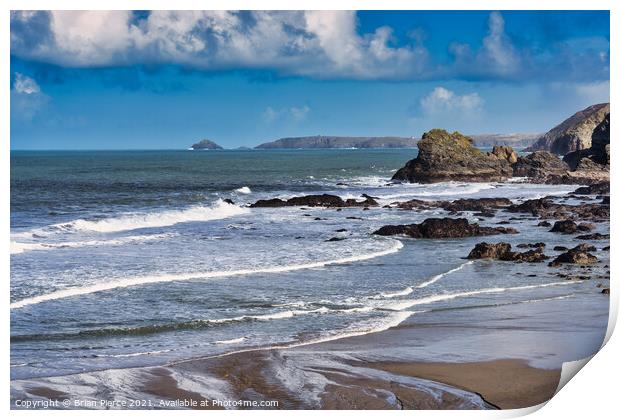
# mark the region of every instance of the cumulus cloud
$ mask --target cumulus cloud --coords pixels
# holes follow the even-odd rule
[[[294,106],[286,108],[276,109],[270,106],[265,109],[262,115],[263,121],[269,124],[279,121],[300,122],[306,119],[311,110],[310,106],[305,105],[301,106]]]
[[[469,114],[476,113],[482,110],[484,103],[483,98],[477,93],[472,93],[459,95],[454,92],[443,87],[436,87],[434,90],[420,100],[420,106],[424,115],[439,115],[452,113]]]
[[[609,76],[609,39],[586,37],[529,47],[522,40],[516,44],[508,35],[503,15],[497,11],[489,14],[487,30],[479,45],[455,42],[448,47],[453,57],[447,62],[434,62],[424,43],[427,34],[412,27],[406,40],[396,40],[392,28],[384,26],[365,33],[360,32],[356,11],[160,11],[142,12],[120,11],[12,11],[11,16],[11,53],[18,57],[73,68],[177,65],[185,68],[212,71],[235,69],[269,70],[285,76],[301,76],[322,79],[398,80],[483,79],[514,80],[607,80]]]
[[[85,67],[142,64],[178,64],[200,69],[261,68],[275,69],[284,74],[318,77],[347,77],[365,79],[388,78],[401,78],[424,70],[427,53],[423,46],[392,47],[392,30],[386,27],[378,28],[375,32],[359,35],[355,11],[261,11],[243,12],[221,11],[152,11],[140,19],[131,11],[51,11],[46,15],[29,12],[11,12],[11,41],[12,53],[25,58],[35,59],[71,67]],[[36,36],[23,28],[37,26]]]
[[[450,50],[455,59],[455,71],[471,75],[500,76],[508,76],[520,73],[522,61],[522,57],[513,44],[505,32],[505,23],[502,15],[498,12],[493,12],[489,15],[488,24],[488,32],[482,41],[482,45],[479,50],[474,51],[469,44],[454,43],[450,46]]]
[[[10,107],[11,118],[28,121],[32,119],[49,101],[49,97],[43,93],[38,83],[32,78],[20,73],[15,73],[10,95],[11,106]]]

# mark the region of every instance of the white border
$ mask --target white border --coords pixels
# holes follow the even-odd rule
[[[4,143],[0,157],[0,169],[3,179],[1,186],[4,199],[1,203],[3,244],[2,274],[7,305],[2,313],[3,331],[1,351],[5,378],[1,385],[4,397],[1,402],[4,412],[15,418],[29,418],[42,415],[48,418],[74,418],[83,416],[84,412],[22,411],[9,411],[9,368],[10,363],[9,346],[10,313],[9,308],[9,268],[10,264],[9,241],[10,232],[9,223],[10,211],[9,202],[10,156],[9,151],[10,125],[9,108],[10,88],[9,84],[10,24],[9,10],[66,9],[82,9],[99,10],[122,9],[144,10],[153,9],[197,10],[202,9],[222,10],[230,9],[297,10],[443,10],[611,10],[611,98],[617,98],[617,64],[619,36],[618,31],[620,2],[601,0],[577,1],[517,0],[472,0],[465,2],[456,0],[414,1],[384,0],[380,2],[367,0],[353,1],[329,0],[299,1],[265,0],[259,3],[245,0],[213,1],[180,0],[170,2],[147,0],[134,0],[130,2],[118,0],[100,1],[57,0],[53,1],[35,0],[10,0],[2,2],[4,11],[0,16],[0,27],[3,35],[1,45],[3,61],[1,76],[0,126]],[[390,412],[390,416],[405,418],[417,417],[430,418],[503,418],[519,416],[534,412],[530,417],[536,419],[559,418],[610,418],[616,414],[614,402],[617,394],[620,352],[619,338],[610,335],[617,318],[619,292],[611,294],[610,323],[607,336],[608,342],[599,353],[595,355],[575,380],[571,380],[548,404],[528,409],[493,412],[457,412],[451,411],[429,412]],[[285,412],[260,411],[248,412],[208,412],[208,417],[231,417],[283,418],[292,414]],[[318,414],[322,417],[339,418],[349,414],[364,419],[376,415],[369,411],[339,412],[331,411],[295,411],[294,415],[299,418],[309,418]],[[135,418],[163,418],[169,413],[161,412],[124,412],[94,412],[87,415],[95,417],[112,415],[131,416]],[[613,209],[617,208],[619,188],[612,182],[611,250],[618,250],[617,229]],[[177,412],[173,415],[194,416],[204,418],[205,412]],[[612,257],[611,264],[612,275],[616,273],[616,261]],[[617,143],[618,136],[613,135],[619,130],[613,129],[611,138]],[[613,144],[612,153],[620,146]],[[617,170],[612,169],[612,178]],[[618,162],[614,155],[614,166]]]

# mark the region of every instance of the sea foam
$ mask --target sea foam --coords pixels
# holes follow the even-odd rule
[[[130,214],[98,220],[91,220],[79,219],[72,221],[53,225],[39,229],[14,235],[13,237],[44,236],[57,232],[77,232],[81,231],[107,233],[133,230],[137,229],[170,226],[180,223],[191,222],[216,220],[249,213],[249,209],[230,204],[220,199],[212,206],[195,206],[180,210],[171,210],[146,213]]]
[[[371,259],[397,252],[404,246],[399,240],[390,239],[391,246],[384,250],[371,253],[351,256],[330,260],[288,265],[258,268],[223,271],[182,273],[178,274],[167,274],[151,276],[141,276],[95,284],[87,286],[62,289],[54,292],[16,301],[10,304],[11,310],[47,301],[88,294],[115,289],[155,283],[194,280],[248,275],[262,273],[278,273],[306,269],[319,268],[327,265],[344,264]]]

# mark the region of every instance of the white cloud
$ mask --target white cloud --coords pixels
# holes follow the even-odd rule
[[[459,95],[454,92],[443,87],[436,87],[434,90],[420,100],[420,104],[423,114],[428,115],[437,115],[454,113],[469,114],[480,112],[483,108],[484,100],[478,93],[474,93]]]
[[[15,76],[15,80],[13,86],[14,91],[21,94],[31,95],[40,93],[41,91],[39,86],[35,80],[16,71]]]
[[[455,58],[455,71],[467,73],[474,75],[484,75],[509,76],[518,73],[521,67],[522,58],[505,32],[505,22],[500,12],[493,12],[489,15],[487,35],[482,39],[482,45],[477,51],[473,51],[469,44],[454,43],[450,46],[450,50]]]
[[[311,110],[310,106],[305,105],[301,106],[294,106],[286,108],[276,109],[272,107],[268,106],[265,110],[262,115],[263,121],[269,124],[273,123],[277,121],[287,121],[297,123],[302,121],[306,119]]]
[[[32,78],[17,72],[16,71],[12,89],[10,93],[11,109],[11,117],[22,120],[31,120],[48,101],[48,96],[44,94],[36,81]]]
[[[139,19],[130,11],[51,11],[48,16],[50,36],[37,37],[35,45],[23,39],[30,35],[29,31],[12,33],[12,51],[16,54],[28,58],[38,59],[66,66],[82,67],[144,63],[159,64],[181,64],[203,69],[238,68],[272,68],[286,74],[320,77],[349,77],[366,79],[406,77],[413,71],[423,72],[428,52],[421,46],[391,47],[391,29],[386,27],[378,28],[374,33],[358,34],[356,13],[349,11],[263,11],[242,12],[220,11],[151,11],[146,18]],[[18,22],[22,27],[42,16],[25,12],[11,12],[12,24]]]

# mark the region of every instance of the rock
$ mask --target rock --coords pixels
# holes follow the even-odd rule
[[[558,156],[546,151],[537,151],[523,157],[519,157],[516,163],[512,165],[514,177],[526,177],[530,178],[535,182],[539,182],[543,183],[548,182],[548,179],[553,176],[563,176],[568,172],[569,168],[567,164],[561,160]]]
[[[556,221],[552,228],[549,232],[557,232],[565,234],[571,234],[577,232],[577,225],[574,221],[570,220],[563,220],[561,221]]]
[[[520,204],[512,205],[506,208],[506,211],[518,213],[529,213],[536,217],[563,219],[572,218],[584,220],[600,221],[609,219],[609,206],[598,204],[589,204],[571,205],[554,203],[550,198],[543,198],[539,199],[528,200]]]
[[[467,257],[469,259],[480,259],[485,258],[496,259],[504,261],[525,262],[541,262],[549,258],[542,253],[542,248],[538,248],[521,253],[511,251],[511,245],[507,243],[490,244],[485,242],[477,244]]]
[[[310,195],[298,197],[294,197],[287,200],[278,199],[278,198],[263,200],[259,200],[249,206],[252,207],[276,207],[297,206],[320,207],[357,207],[376,206],[377,204],[375,200],[369,197],[362,201],[357,201],[353,199],[342,200],[340,197],[328,194],[322,194],[320,195]]]
[[[220,150],[224,148],[212,141],[207,139],[204,139],[192,145],[191,148],[193,150]]]
[[[492,150],[491,155],[496,157],[502,160],[506,160],[510,164],[516,163],[518,158],[517,153],[513,149],[513,148],[509,146],[495,145]]]
[[[601,182],[603,183],[598,183],[583,187],[578,188],[571,194],[584,195],[602,195],[610,193],[610,182]]]
[[[584,251],[573,249],[568,251],[557,256],[553,261],[549,263],[549,266],[558,266],[566,263],[570,264],[589,265],[593,264],[598,262],[598,258]]]
[[[427,183],[455,180],[473,182],[499,181],[512,177],[512,170],[507,160],[500,159],[495,155],[491,156],[474,147],[472,139],[457,132],[451,134],[444,130],[434,129],[423,134],[422,138],[418,143],[418,156],[396,172],[392,178],[394,180]]]
[[[543,150],[562,155],[577,150],[589,149],[592,145],[593,130],[604,120],[610,109],[609,103],[604,103],[591,106],[576,113],[545,134],[533,145],[526,150],[530,151]]]
[[[494,244],[483,242],[475,245],[474,249],[472,249],[466,259],[483,259],[487,258],[494,259],[499,259],[511,251],[511,245],[507,243],[502,242]]]
[[[601,292],[603,294],[609,295],[610,293],[610,288],[603,288]]]
[[[343,228],[342,228],[335,230],[335,232],[339,233],[343,232],[347,232],[347,229]]]
[[[596,247],[585,243],[581,243],[583,244],[580,244],[571,249],[571,251],[580,252],[592,252],[596,251]]]
[[[550,258],[543,253],[541,248],[536,248],[522,253],[516,252],[510,253],[505,256],[501,259],[507,261],[524,262],[529,262],[531,263],[542,262]]]
[[[555,251],[567,251],[568,249],[567,247],[563,246],[556,246],[552,249]]]
[[[592,144],[591,149],[597,163],[604,165],[610,165],[610,115],[608,112],[603,120],[594,130],[592,134]]]
[[[474,211],[485,212],[492,208],[500,208],[512,205],[511,199],[503,198],[479,198],[475,199],[460,199],[449,202],[443,202],[439,206],[448,211]]]
[[[546,247],[546,244],[542,242],[537,242],[539,243],[525,243],[519,244],[518,243],[517,248],[542,248]]]
[[[401,209],[406,209],[410,210],[413,209],[426,210],[439,207],[439,203],[435,201],[429,201],[414,199],[404,202],[400,202],[396,203],[397,207]]]
[[[609,251],[610,250],[610,246],[607,246],[601,249],[604,251]]]
[[[541,221],[543,222],[539,222],[537,226],[542,227],[550,227],[551,225],[551,223],[547,221]]]
[[[388,225],[383,227],[372,233],[385,236],[398,235],[402,235],[409,236],[413,238],[428,238],[432,239],[441,238],[458,238],[476,236],[482,236],[500,234],[507,234],[518,233],[515,229],[511,228],[495,227],[482,227],[475,223],[470,224],[467,219],[461,218],[457,219],[447,218],[429,218],[419,224],[399,225]]]
[[[584,232],[588,232],[594,229],[595,227],[593,224],[589,223],[581,223],[577,225],[577,230],[580,231]]]
[[[583,235],[576,236],[576,239],[583,240],[603,240],[610,239],[610,235],[608,234],[601,234],[597,232],[598,233]]]
[[[227,203],[233,205],[235,204],[232,199],[227,198],[223,200],[226,204]]]
[[[572,171],[608,171],[610,162],[610,114],[608,113],[592,132],[591,141],[591,146],[587,148],[575,150],[565,155],[564,160],[570,167]]]

